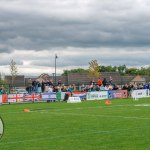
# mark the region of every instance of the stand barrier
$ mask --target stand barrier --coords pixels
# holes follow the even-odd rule
[[[57,92],[45,93],[37,94],[39,93],[25,94],[6,94],[0,95],[0,104],[7,103],[15,103],[32,102],[44,102],[60,100],[64,100],[66,94],[68,95],[68,99],[70,97],[79,97],[82,101],[83,99],[90,100],[98,100],[113,99],[120,98],[120,99],[129,97],[128,96],[128,94],[127,90],[118,90],[114,91],[103,91],[85,92],[72,92],[74,93],[66,92]],[[133,90],[131,93],[131,97],[134,98],[139,98],[150,97],[150,91],[147,89],[142,89],[140,90]]]

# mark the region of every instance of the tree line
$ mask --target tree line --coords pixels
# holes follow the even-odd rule
[[[70,73],[75,73],[88,72],[92,73],[97,72],[101,73],[102,72],[118,72],[122,75],[145,75],[150,76],[150,67],[142,67],[138,68],[134,67],[128,67],[125,65],[115,66],[107,65],[109,66],[99,65],[98,64],[96,60],[91,60],[93,61],[89,62],[89,68],[87,69],[80,68],[68,70],[64,70],[62,74],[63,75],[68,75]]]

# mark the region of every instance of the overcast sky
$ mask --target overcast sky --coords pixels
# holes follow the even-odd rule
[[[149,66],[150,64],[150,0],[71,0],[0,0],[0,71],[6,74],[10,74],[9,68],[10,60],[14,59],[18,66],[19,74],[33,75],[37,74],[46,73],[52,74],[54,71],[55,54],[58,54],[57,65],[57,72],[62,73],[64,69],[83,68],[88,69],[88,64],[92,59],[96,59],[100,65],[121,65],[125,64],[128,66]]]

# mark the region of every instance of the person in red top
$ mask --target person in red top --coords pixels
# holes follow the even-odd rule
[[[102,80],[99,78],[97,84],[98,82],[99,87],[100,86],[102,85]]]

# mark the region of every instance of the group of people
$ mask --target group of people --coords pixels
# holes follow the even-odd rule
[[[82,92],[100,91],[103,90],[127,90],[129,92],[136,89],[150,89],[150,83],[142,84],[133,84],[117,85],[114,83],[113,82],[111,78],[110,79],[108,82],[105,77],[102,81],[100,78],[99,78],[96,83],[94,80],[90,81],[88,85],[83,85],[85,84],[80,85],[78,90]],[[25,89],[29,92],[28,93],[36,92],[36,93],[53,92],[71,92],[76,91],[76,87],[73,83],[73,85],[65,86],[60,79],[57,83],[58,84],[54,85],[52,80],[42,80],[41,82],[38,80],[33,80],[29,79],[27,88]]]
[[[55,85],[54,85],[52,80],[42,80],[41,82],[38,80],[33,80],[33,81],[30,79],[29,79],[27,88],[25,89],[29,92],[27,93],[34,93],[32,92],[38,93],[42,93],[49,92],[47,93],[54,92],[67,92],[67,91],[71,92],[76,90],[76,89],[75,85],[71,85],[67,86],[64,85],[61,80],[58,80],[57,84]]]
[[[82,84],[80,88],[82,92],[83,91],[88,92],[94,91],[109,90],[127,90],[129,92],[133,90],[142,89],[149,89],[150,91],[150,81],[149,83],[141,84],[130,84],[118,85],[112,82],[114,81],[111,80],[107,81],[105,77],[103,80],[98,79],[97,83],[93,80],[91,81],[89,85],[86,85]]]
[[[2,86],[0,89],[0,94],[6,94],[6,92],[4,88]]]
[[[150,91],[150,81],[148,84],[148,82],[144,84],[135,84],[137,83],[133,84],[127,84],[123,85],[122,89],[125,90],[131,91],[132,90],[145,89],[149,89]]]
[[[87,85],[82,84],[80,90],[81,88],[81,91],[89,92],[94,91],[109,90],[118,90],[119,88],[119,86],[114,84],[113,85],[112,79],[111,77],[109,81],[105,80],[107,79],[105,78],[102,80],[99,78],[97,82],[93,81],[95,80],[90,81],[90,83],[91,84]]]

